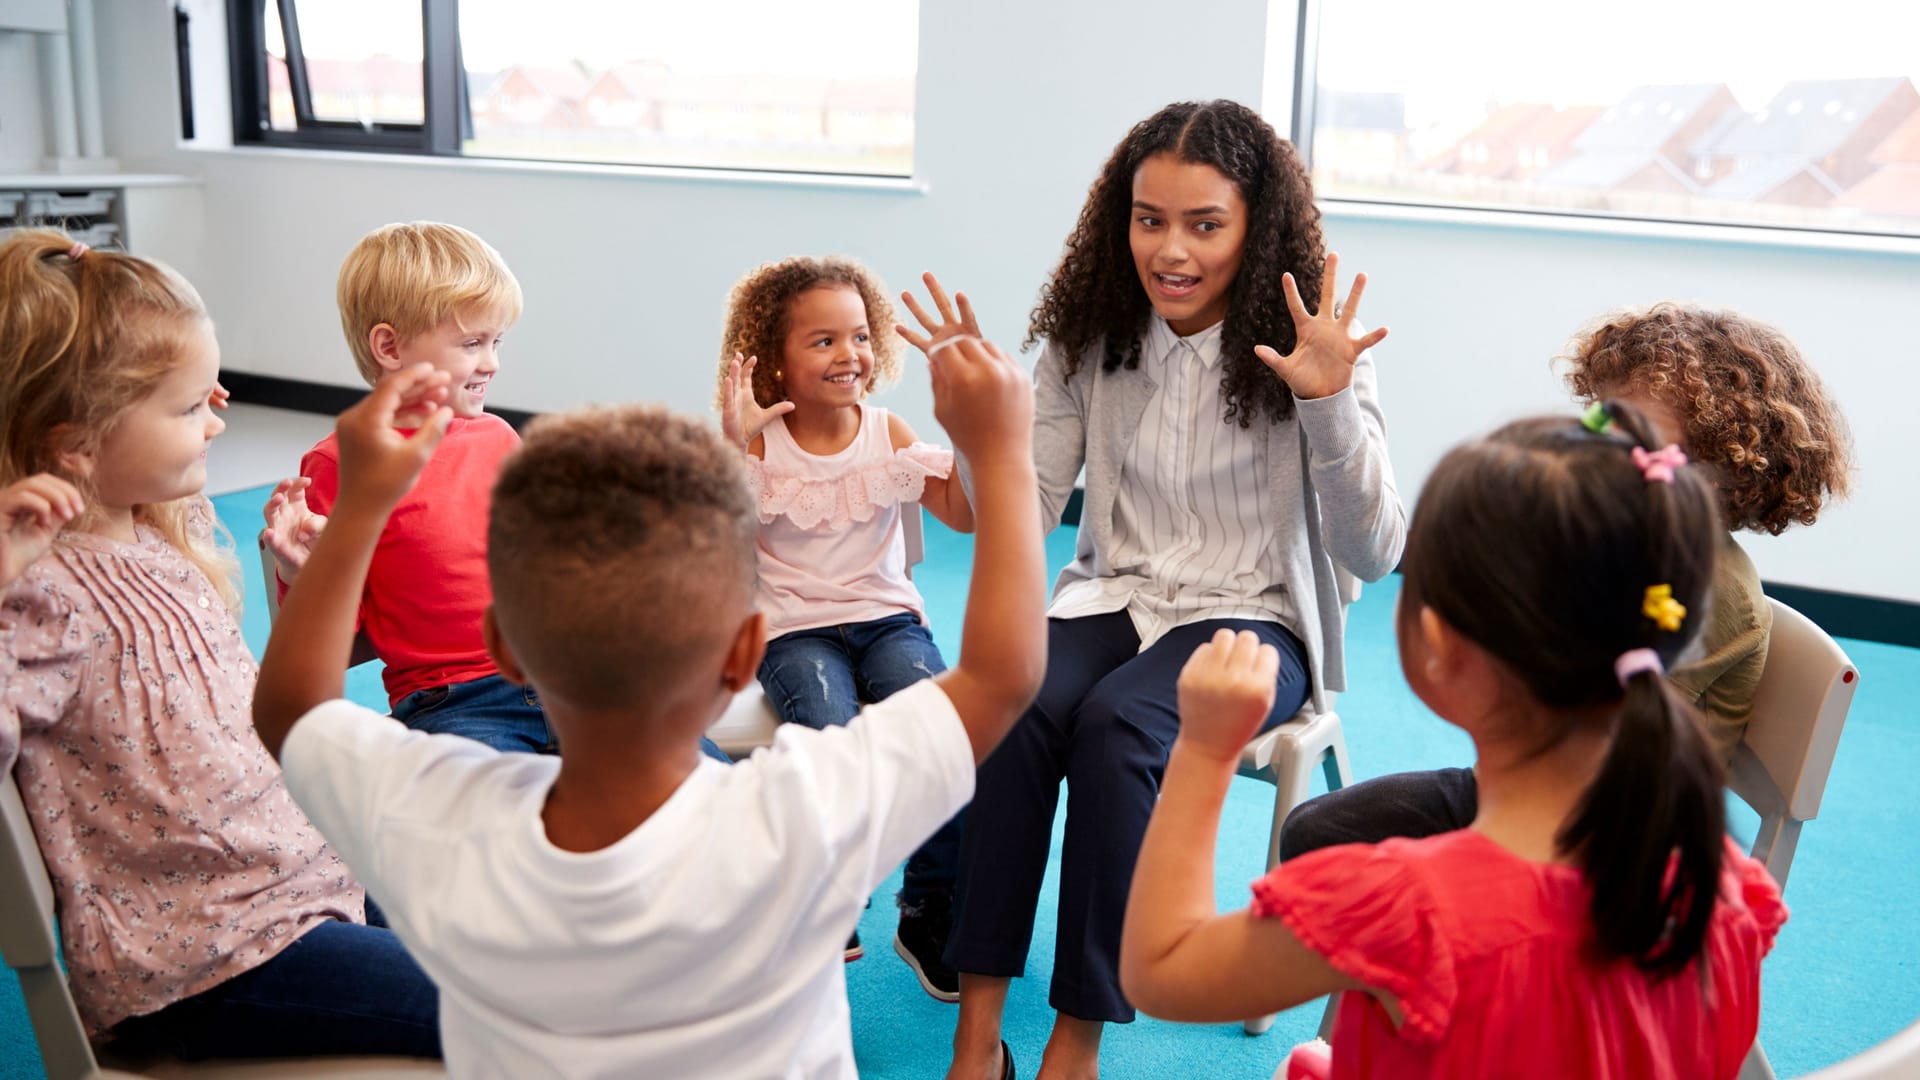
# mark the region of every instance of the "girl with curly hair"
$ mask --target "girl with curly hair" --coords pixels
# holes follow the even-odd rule
[[[1777,329],[1738,313],[1664,301],[1646,309],[1611,312],[1584,329],[1561,360],[1570,389],[1583,401],[1623,401],[1647,416],[1664,442],[1673,442],[1712,479],[1724,528],[1717,546],[1710,610],[1698,645],[1666,674],[1667,681],[1695,708],[1709,744],[1724,768],[1744,734],[1767,655],[1772,616],[1756,568],[1730,533],[1744,530],[1776,535],[1792,524],[1813,524],[1826,501],[1846,495],[1851,478],[1851,440],[1843,417],[1796,346]],[[1456,768],[1379,777],[1303,803],[1287,818],[1281,837],[1282,860],[1338,844],[1379,842],[1390,837],[1419,838],[1464,827],[1474,819],[1480,798],[1474,771]]]
[[[869,394],[898,377],[900,346],[886,289],[869,269],[850,259],[795,257],[757,267],[734,284],[728,302],[717,399],[724,435],[745,452],[760,514],[757,607],[766,614],[768,642],[757,676],[780,720],[817,729],[846,725],[862,708],[947,669],[925,625],[925,604],[908,575],[901,515],[925,509],[957,532],[972,532],[974,515],[964,489],[951,481],[953,452],[920,442],[906,421],[867,401]],[[901,918],[894,945],[930,995],[955,1001],[958,987],[940,960],[950,921],[961,821],[958,814],[909,858],[899,899]],[[846,944],[847,961],[863,955],[857,932]]]
[[[1354,325],[1364,277],[1357,277],[1344,305],[1334,304],[1335,258],[1325,253],[1309,178],[1293,150],[1256,112],[1230,101],[1172,104],[1131,129],[1104,165],[1031,318],[1030,341],[1046,341],[1035,372],[1035,450],[1045,528],[1057,525],[1084,465],[1086,485],[1075,560],[1057,581],[1051,605],[1048,668],[1038,699],[980,771],[963,846],[959,903],[948,958],[962,974],[952,1077],[999,1077],[1012,1072],[998,1029],[1011,978],[1023,973],[1062,779],[1070,787],[1051,1003],[1058,1014],[1040,1071],[1050,1076],[1094,1075],[1104,1024],[1134,1019],[1117,977],[1121,923],[1137,854],[1177,726],[1175,678],[1193,649],[1222,629],[1249,631],[1281,654],[1278,690],[1262,730],[1344,688],[1342,580],[1380,578],[1398,561],[1406,522],[1392,479],[1370,348],[1386,335]],[[912,305],[928,335],[908,338],[930,350],[951,334],[978,334],[966,312],[929,315]]]

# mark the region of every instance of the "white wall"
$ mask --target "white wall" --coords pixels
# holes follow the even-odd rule
[[[43,132],[37,34],[0,30],[0,172],[29,171],[38,168],[48,155]]]
[[[432,216],[472,227],[500,248],[521,278],[529,301],[492,397],[500,405],[539,409],[642,397],[701,411],[710,399],[725,288],[754,262],[798,252],[855,254],[899,289],[929,267],[976,297],[989,334],[1012,344],[1105,154],[1131,124],[1171,99],[1222,96],[1258,103],[1264,83],[1285,85],[1268,70],[1264,0],[1203,0],[1173,8],[1147,0],[1001,0],[922,4],[916,171],[925,193],[867,192],[710,179],[566,174],[458,163],[174,147],[171,42],[159,0],[123,0],[102,39],[111,152],[136,165],[204,176],[208,241],[189,271],[215,310],[229,367],[350,385],[354,380],[331,305],[337,262],[364,230],[390,220]],[[1503,225],[1387,222],[1330,205],[1326,234],[1349,268],[1370,272],[1366,319],[1395,331],[1378,353],[1395,466],[1408,499],[1446,445],[1517,413],[1567,407],[1549,360],[1581,323],[1608,307],[1674,296],[1737,307],[1782,325],[1817,363],[1852,421],[1863,465],[1854,499],[1812,529],[1748,543],[1768,579],[1920,602],[1920,563],[1913,559],[1915,468],[1906,460],[1920,394],[1920,355],[1900,319],[1920,294],[1920,251],[1878,255],[1670,239],[1533,231]],[[923,374],[911,364],[905,384],[883,399],[924,431],[933,428]],[[220,40],[197,42],[196,97],[204,103],[225,93]],[[218,3],[195,0],[196,31],[218,34]],[[202,145],[223,133],[203,113]]]

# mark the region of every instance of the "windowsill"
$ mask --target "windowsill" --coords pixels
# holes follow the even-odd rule
[[[199,184],[196,177],[168,174],[140,173],[88,173],[22,172],[18,173],[0,173],[0,188],[12,190],[26,189],[41,190],[74,190],[90,188],[118,188],[184,186]]]
[[[1551,233],[1597,237],[1620,237],[1765,248],[1860,253],[1920,257],[1920,238],[1729,224],[1686,223],[1624,218],[1603,218],[1545,212],[1320,199],[1322,213],[1325,218]]]
[[[182,151],[197,155],[290,161],[319,161],[374,166],[456,170],[488,173],[607,178],[704,184],[713,183],[863,191],[911,195],[926,194],[929,185],[919,178],[817,173],[793,173],[739,169],[554,161],[484,157],[441,156],[324,149],[251,146],[233,147],[181,146]]]

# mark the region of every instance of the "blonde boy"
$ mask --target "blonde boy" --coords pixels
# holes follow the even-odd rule
[[[451,423],[409,496],[397,507],[379,541],[360,607],[359,624],[385,667],[383,677],[394,717],[417,729],[461,734],[501,749],[553,752],[554,740],[535,696],[503,679],[485,648],[480,627],[491,597],[485,563],[489,497],[503,461],[521,441],[510,424],[482,410],[489,383],[500,368],[499,341],[522,313],[522,289],[497,252],[469,230],[431,221],[384,225],[363,237],[348,255],[338,276],[337,295],[342,328],[359,374],[376,389],[411,365],[424,363],[447,377]],[[302,458],[298,478],[281,482],[265,507],[267,542],[274,555],[283,592],[298,576],[338,497],[340,457],[337,436],[328,435]]]

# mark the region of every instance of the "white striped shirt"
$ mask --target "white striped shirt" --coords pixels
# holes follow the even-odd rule
[[[1297,615],[1281,573],[1272,530],[1270,471],[1264,432],[1225,422],[1220,367],[1221,323],[1187,338],[1178,337],[1161,317],[1153,315],[1143,344],[1140,368],[1156,386],[1124,458],[1114,505],[1107,576],[1068,583],[1056,594],[1047,614],[1070,619],[1126,609],[1145,650],[1173,628],[1209,619],[1237,618],[1297,625]]]

